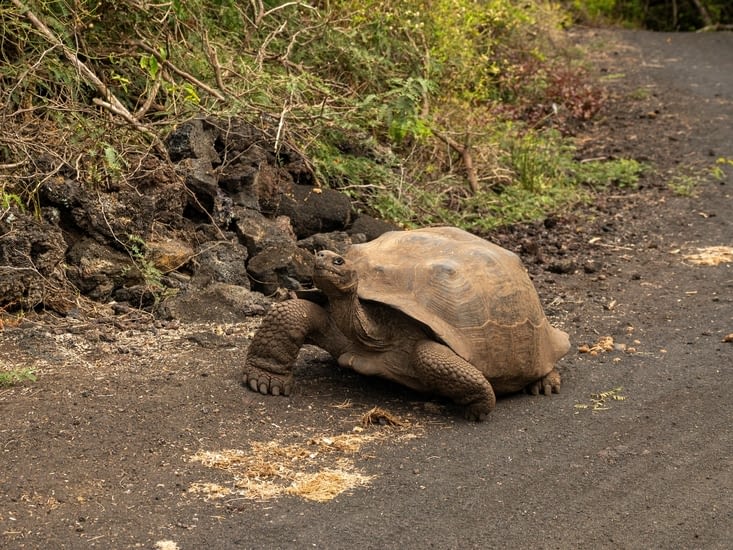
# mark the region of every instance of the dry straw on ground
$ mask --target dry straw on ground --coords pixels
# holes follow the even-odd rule
[[[280,441],[252,442],[249,450],[227,449],[216,451],[201,450],[192,456],[189,460],[229,473],[233,479],[232,483],[225,485],[204,481],[191,484],[189,493],[201,496],[207,500],[220,501],[226,498],[243,498],[255,500],[267,500],[286,495],[296,496],[309,500],[321,502],[328,501],[351,489],[369,484],[373,477],[360,472],[355,464],[354,458],[366,444],[397,434],[395,430],[385,429],[390,426],[406,427],[410,425],[386,410],[374,408],[363,415],[359,425],[351,432],[334,435],[321,435],[309,438],[300,443],[284,444]],[[367,432],[365,428],[372,425],[386,427],[381,430],[371,430]]]
[[[685,261],[694,265],[715,266],[722,264],[733,263],[733,247],[725,246],[709,246],[711,247],[698,248],[696,253],[688,254],[682,257]]]

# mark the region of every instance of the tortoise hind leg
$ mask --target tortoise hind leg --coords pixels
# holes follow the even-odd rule
[[[414,350],[411,363],[416,375],[423,380],[425,384],[431,391],[448,397],[457,403],[465,406],[465,414],[468,419],[480,421],[485,419],[495,406],[496,398],[490,383],[479,370],[456,354],[446,346],[430,340],[424,340],[417,343]]]
[[[525,387],[525,391],[533,395],[539,395],[541,392],[548,396],[554,393],[559,393],[561,385],[561,378],[559,373],[554,367],[550,372],[541,378],[529,384]]]

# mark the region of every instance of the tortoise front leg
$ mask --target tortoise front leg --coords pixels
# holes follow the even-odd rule
[[[417,343],[414,350],[411,363],[416,375],[422,379],[431,391],[449,397],[458,404],[465,406],[465,416],[471,420],[483,421],[495,407],[496,399],[492,386],[483,374],[475,367],[463,359],[446,346],[430,340],[424,340]]]
[[[319,305],[306,300],[296,299],[274,304],[270,309],[253,339],[246,358],[243,373],[243,383],[262,394],[289,395],[292,388],[292,368],[301,347],[308,337],[314,337],[318,340],[323,338],[318,336],[327,332],[330,326],[328,313]]]

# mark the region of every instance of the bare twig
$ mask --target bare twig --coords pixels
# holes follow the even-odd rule
[[[692,1],[696,8],[700,16],[703,21],[705,27],[709,27],[713,26],[713,21],[709,13],[704,5],[701,0],[692,0]]]
[[[0,164],[0,169],[11,169],[20,167],[27,163],[27,160],[23,160],[25,161],[21,161],[13,163],[4,164]]]
[[[153,138],[156,150],[163,158],[167,158],[167,152],[156,134],[139,122],[135,117],[119,100],[99,77],[67,46],[27,7],[19,0],[11,0],[12,2],[41,34],[54,46],[60,48],[65,56],[79,72],[84,79],[93,85],[104,99],[94,98],[94,103],[103,107],[111,112],[120,116],[138,130]]]
[[[314,10],[318,9],[314,7],[299,1],[286,2],[280,5],[274,7],[269,10],[265,11],[262,0],[251,0],[253,11],[255,15],[254,22],[254,26],[258,27],[264,18],[284,8],[295,5]]]
[[[698,29],[697,33],[698,32],[723,31],[733,31],[733,24],[724,24],[716,23],[718,24],[707,25],[701,29]]]
[[[153,48],[144,42],[142,41],[133,41],[133,44],[143,49],[155,57],[159,63],[174,73],[202,89],[211,95],[222,101],[226,101],[226,97],[220,92],[204,83],[189,73],[180,69],[164,58]]]
[[[214,70],[217,84],[220,89],[228,93],[226,86],[225,86],[222,74],[222,68],[220,62],[219,62],[216,48],[210,44],[207,31],[204,31],[202,36],[210,62]]]
[[[433,133],[442,141],[461,155],[464,166],[467,172],[467,177],[473,194],[478,193],[480,189],[476,172],[473,163],[470,147],[468,144],[464,146],[459,143],[449,136],[433,129]]]
[[[162,75],[163,71],[158,71],[154,82],[143,105],[135,112],[133,116],[137,121],[143,118],[152,105],[156,97],[160,87],[162,80]]]
[[[254,15],[254,19],[253,23],[255,27],[258,27],[261,21],[265,11],[264,6],[262,0],[250,0],[252,7]]]
[[[267,57],[266,52],[267,48],[272,40],[278,35],[285,29],[287,25],[287,21],[284,21],[278,28],[270,33],[263,41],[261,45],[256,58],[258,67],[261,69],[265,58]]]
[[[112,113],[120,116],[136,129],[152,138],[154,147],[157,153],[164,159],[168,157],[167,151],[165,147],[158,136],[152,131],[135,119],[131,113],[125,109],[120,109],[114,104],[110,102],[106,102],[98,98],[93,98],[94,103],[106,109]]]
[[[285,122],[285,118],[287,114],[290,109],[290,105],[292,102],[293,95],[293,91],[291,89],[290,97],[285,103],[282,110],[279,118],[277,130],[275,138],[274,150],[278,155],[281,145],[282,135],[284,128]]]

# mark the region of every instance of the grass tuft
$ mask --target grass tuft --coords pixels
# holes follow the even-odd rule
[[[7,371],[0,371],[0,387],[9,387],[21,384],[25,382],[35,382],[37,378],[36,377],[33,370],[29,368],[21,368]]]

